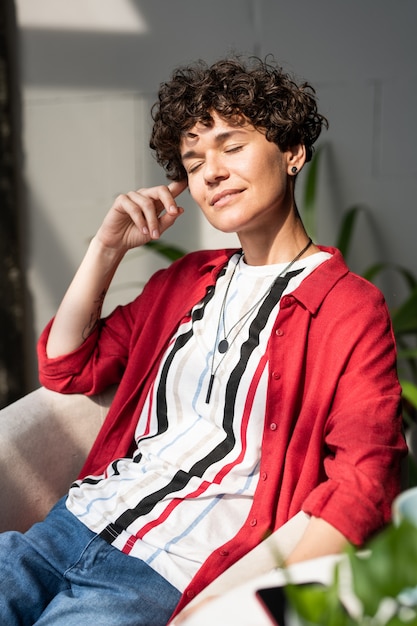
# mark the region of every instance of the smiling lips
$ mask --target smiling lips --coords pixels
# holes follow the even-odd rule
[[[227,189],[217,194],[210,200],[210,206],[222,206],[226,204],[230,198],[239,194],[244,190],[241,189]]]

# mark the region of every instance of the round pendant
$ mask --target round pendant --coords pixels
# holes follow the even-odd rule
[[[218,345],[218,351],[223,354],[223,353],[227,352],[228,348],[229,348],[229,344],[227,340],[228,339],[224,339],[220,341]]]

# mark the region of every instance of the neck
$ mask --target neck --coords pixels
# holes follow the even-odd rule
[[[261,233],[259,237],[239,237],[240,241],[245,257],[245,262],[250,265],[266,265],[284,263],[288,263],[302,251],[309,241],[309,237],[306,232],[300,220],[299,226],[294,228],[286,229],[274,235],[273,233]],[[308,248],[303,256],[308,256],[318,251],[318,248],[313,244]]]

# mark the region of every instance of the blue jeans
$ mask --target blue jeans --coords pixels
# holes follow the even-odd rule
[[[25,534],[12,531],[0,534],[0,624],[10,626],[148,626],[164,626],[168,621],[181,595],[179,591],[141,560],[124,554],[93,533],[72,514],[67,510],[63,498],[52,510],[45,521],[36,524]]]

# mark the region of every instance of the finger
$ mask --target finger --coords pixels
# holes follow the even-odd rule
[[[143,234],[148,235],[155,239],[159,237],[159,216],[166,210],[165,205],[170,203],[168,199],[163,199],[161,191],[156,192],[156,190],[161,188],[154,188],[152,189],[140,189],[135,192],[129,192],[128,196],[135,205],[137,214],[144,220],[144,223],[142,229]]]
[[[143,208],[144,208],[145,200],[149,201],[148,199],[138,198],[138,194],[135,192],[130,192],[120,196],[116,201],[115,208],[119,209],[129,217],[131,221],[135,224],[136,228],[146,236],[149,236],[149,226],[148,228],[149,221]],[[148,213],[153,210],[151,206],[148,209]],[[157,224],[157,217],[154,218],[154,223]]]
[[[172,225],[177,217],[184,212],[182,208],[177,205],[176,199],[188,186],[188,179],[184,179],[180,181],[174,181],[167,185],[165,189],[172,199],[172,201],[168,202],[168,206],[165,205],[167,213],[171,215],[174,219],[171,224]]]
[[[186,178],[180,181],[174,181],[169,184],[168,187],[174,199],[178,196],[187,188],[188,184],[188,180]]]
[[[157,201],[157,205],[161,209],[157,211],[158,218],[163,210],[173,215],[178,216],[178,206],[175,199],[177,197],[187,188],[188,184],[187,178],[180,181],[174,181],[168,184],[152,188],[139,190],[140,192],[145,194]]]
[[[184,209],[182,207],[178,207],[175,215],[168,213],[164,213],[159,219],[159,229],[161,235],[164,232],[174,224],[178,218],[184,213]]]
[[[177,217],[183,213],[183,209],[177,206],[175,198],[188,186],[187,179],[180,181],[174,181],[168,185],[163,185],[155,187],[139,189],[137,193],[143,198],[141,205],[142,210],[148,222],[148,231],[152,239],[156,239],[168,228],[173,225]]]
[[[128,194],[129,198],[136,203],[138,208],[146,220],[146,226],[143,227],[142,231],[145,235],[149,235],[153,239],[157,239],[160,235],[162,228],[167,229],[183,211],[177,205],[175,199],[187,186],[187,179],[180,181],[174,181],[168,185],[164,185],[148,188],[142,188]],[[168,220],[164,217],[164,222],[161,224],[161,220],[164,215],[170,215],[172,219]]]

